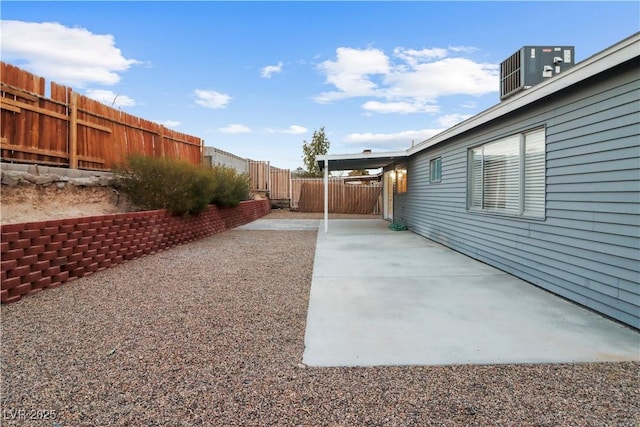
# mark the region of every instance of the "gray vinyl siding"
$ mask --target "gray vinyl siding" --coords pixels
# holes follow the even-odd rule
[[[415,154],[407,160],[408,193],[394,195],[394,220],[405,224],[412,231],[634,327],[640,327],[640,84],[636,61],[572,87],[483,126]],[[546,217],[540,220],[475,212],[467,210],[467,150],[472,147],[540,126],[546,128]],[[429,184],[429,160],[442,156],[442,181]]]

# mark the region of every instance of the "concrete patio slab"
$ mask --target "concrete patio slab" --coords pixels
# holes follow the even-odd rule
[[[320,228],[318,234],[305,338],[304,363],[311,366],[439,365],[460,364],[554,363],[640,360],[640,333],[563,299],[501,271],[410,232],[389,230],[387,222],[380,220],[330,220],[329,233]]]

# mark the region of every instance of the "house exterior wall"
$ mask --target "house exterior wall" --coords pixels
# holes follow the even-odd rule
[[[228,152],[212,147],[204,147],[204,159],[205,165],[210,166],[222,165],[234,168],[237,172],[241,174],[249,172],[249,163],[248,159],[243,158]]]
[[[501,118],[417,153],[408,159],[408,192],[394,196],[394,221],[403,223],[412,231],[634,327],[640,328],[640,84],[637,71],[640,65],[636,59],[568,88]],[[546,214],[544,220],[474,212],[467,209],[467,153],[469,148],[544,125],[546,132]],[[442,181],[429,184],[429,160],[442,155]]]

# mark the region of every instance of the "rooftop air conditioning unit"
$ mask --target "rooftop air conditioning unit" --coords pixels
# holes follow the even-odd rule
[[[568,46],[552,47],[544,46],[524,46],[500,64],[500,99],[503,100],[514,94],[538,84],[545,80],[566,70],[574,65],[574,46]]]

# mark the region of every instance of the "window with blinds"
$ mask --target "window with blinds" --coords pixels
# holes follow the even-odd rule
[[[469,209],[494,213],[532,217],[544,218],[545,212],[545,133],[544,129],[537,129],[533,131],[511,136],[507,138],[470,149],[468,153],[468,203]]]
[[[441,182],[442,176],[442,158],[438,157],[430,160],[429,169],[430,167],[430,182],[433,183]]]

